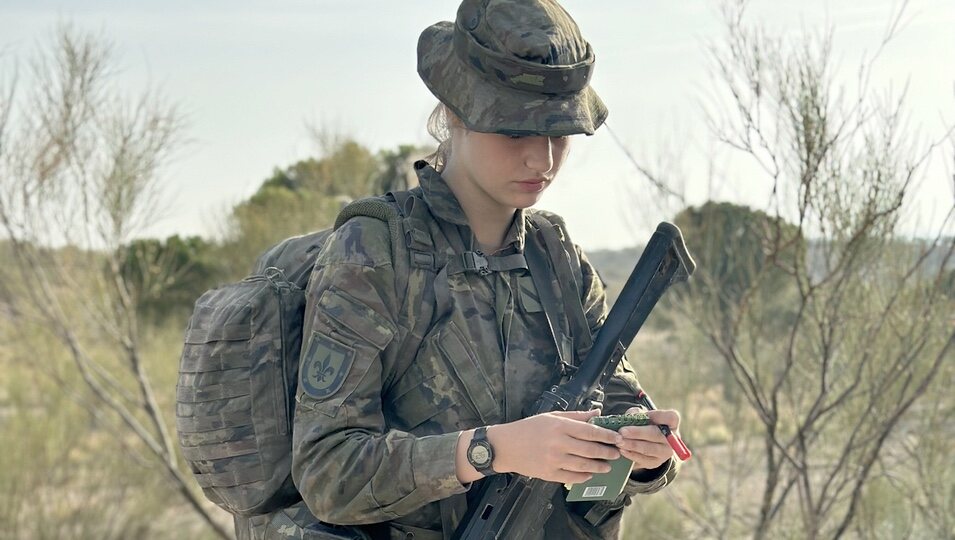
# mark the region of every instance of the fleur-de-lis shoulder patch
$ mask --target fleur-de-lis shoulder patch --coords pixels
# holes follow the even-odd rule
[[[354,357],[354,349],[318,332],[313,332],[306,352],[300,363],[299,380],[299,385],[306,394],[313,398],[321,400],[333,395],[340,389],[352,365]]]

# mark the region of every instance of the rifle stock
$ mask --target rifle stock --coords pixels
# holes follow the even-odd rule
[[[571,379],[543,393],[535,414],[557,411],[578,410],[595,389],[609,381],[626,350],[663,293],[674,283],[687,280],[695,269],[695,264],[686,247],[680,230],[673,224],[661,222],[653,234],[597,335],[592,347]],[[517,538],[542,529],[552,510],[554,495],[560,484],[513,474],[499,474],[484,479],[478,503],[471,505],[452,537],[456,540],[489,540],[501,538]]]

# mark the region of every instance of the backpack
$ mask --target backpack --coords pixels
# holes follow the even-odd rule
[[[332,228],[284,240],[260,256],[251,275],[241,281],[207,291],[197,301],[187,326],[180,363],[176,400],[176,425],[183,456],[207,498],[232,514],[246,516],[265,514],[291,506],[302,499],[291,479],[293,419],[300,353],[302,345],[306,290],[317,256],[335,230],[354,216],[374,217],[388,223],[396,275],[409,279],[416,272],[424,272],[428,285],[422,288],[417,298],[405,298],[403,302],[437,302],[433,285],[436,272],[448,262],[445,255],[436,250],[424,219],[432,219],[418,189],[360,200],[345,206]],[[552,239],[559,237],[564,247],[552,251],[570,255],[572,248],[562,231],[560,218],[546,212],[532,212],[532,222]],[[401,358],[413,359],[431,320],[416,320],[402,346]],[[556,267],[560,262],[552,255],[550,264]],[[562,256],[564,266],[574,257]],[[406,284],[399,284],[399,290],[407,290]]]

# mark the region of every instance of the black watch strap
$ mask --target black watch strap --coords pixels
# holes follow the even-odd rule
[[[484,475],[489,476],[495,474],[492,465],[494,457],[493,449],[487,437],[487,427],[483,426],[476,429],[467,450],[467,458],[469,462],[473,467]]]

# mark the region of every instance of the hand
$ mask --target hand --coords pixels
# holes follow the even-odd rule
[[[498,472],[512,472],[531,477],[559,483],[579,483],[589,480],[594,473],[610,472],[609,460],[617,459],[620,455],[616,445],[624,439],[617,432],[586,423],[589,418],[599,415],[599,411],[584,411],[544,413],[506,424],[491,426],[488,430],[488,438],[495,450],[495,458],[491,466]]]
[[[662,424],[669,426],[672,432],[677,434],[681,419],[678,410],[657,410],[647,411],[641,407],[631,407],[626,414],[647,412],[653,425],[641,426],[630,426],[621,428],[619,432],[623,439],[617,446],[623,456],[634,462],[634,470],[641,469],[652,469],[660,467],[675,454],[658,426]]]

